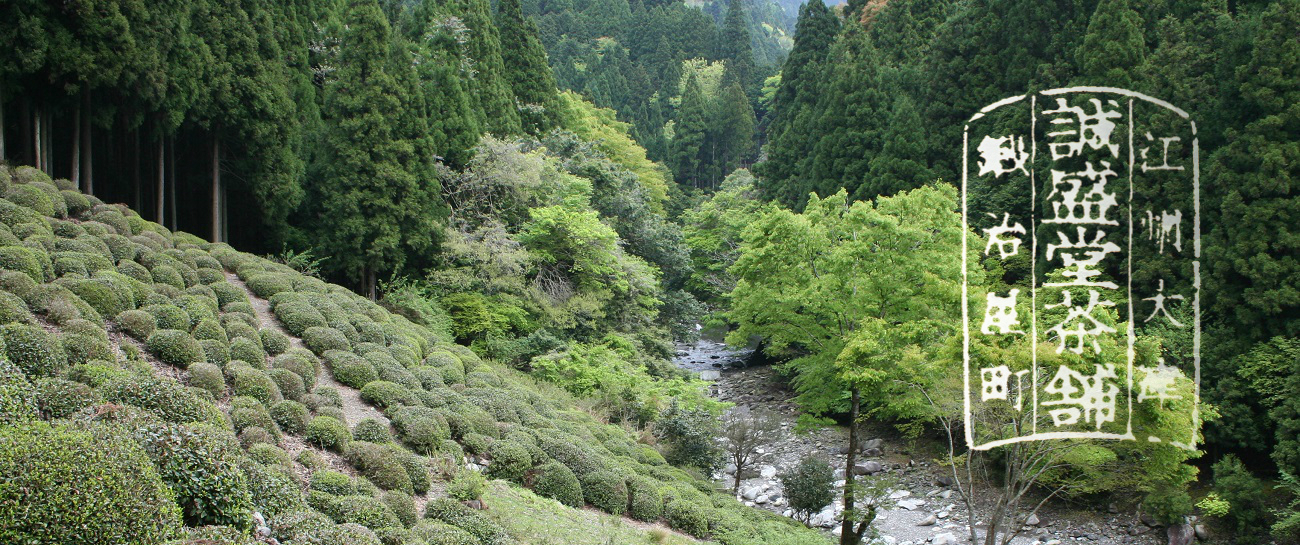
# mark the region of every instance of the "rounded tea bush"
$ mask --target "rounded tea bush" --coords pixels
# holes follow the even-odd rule
[[[218,365],[224,365],[229,362],[231,358],[228,346],[225,342],[217,340],[200,340],[199,343],[205,355],[204,361]]]
[[[261,444],[272,445],[276,445],[277,443],[275,436],[265,428],[258,426],[250,426],[239,432],[238,437],[241,446],[245,449],[251,448],[252,446]]]
[[[177,502],[182,508],[185,522],[189,525],[225,525],[247,530],[252,524],[253,503],[243,468],[245,456],[236,438],[227,431],[204,427],[192,427],[181,425],[147,426],[137,429],[135,434],[158,469],[163,481],[175,491]]]
[[[128,335],[137,340],[145,340],[153,333],[156,327],[156,318],[151,314],[141,310],[127,310],[117,315],[115,320],[119,328]]]
[[[267,405],[271,405],[284,399],[276,383],[264,372],[254,369],[245,369],[235,371],[231,384],[235,395],[252,397]]]
[[[57,378],[45,378],[37,381],[35,385],[37,393],[36,397],[41,415],[47,420],[65,418],[81,410],[98,402],[99,397],[95,391],[85,384]]]
[[[34,377],[55,375],[67,365],[67,358],[59,339],[38,327],[17,323],[0,326],[0,334],[3,338],[5,352],[10,360],[30,376]]]
[[[684,499],[675,499],[667,503],[664,509],[664,514],[670,526],[675,529],[696,537],[705,537],[708,533],[708,520],[705,512],[706,508]]]
[[[326,362],[337,381],[345,385],[355,388],[360,389],[378,378],[377,372],[369,362],[349,352],[340,350],[328,352],[324,355]]]
[[[404,492],[396,491],[387,491],[380,496],[380,500],[389,507],[405,527],[409,528],[414,526],[419,520],[419,514],[414,499],[411,495]]]
[[[364,418],[353,427],[352,435],[356,441],[363,441],[373,443],[392,443],[392,438],[387,425],[373,418]]]
[[[352,438],[347,426],[339,419],[327,416],[317,416],[309,422],[306,432],[306,439],[311,443],[319,447],[340,453]]]
[[[74,365],[82,364],[97,360],[106,361],[114,359],[114,354],[106,339],[86,334],[66,332],[60,339],[60,343],[67,357],[68,363]]]
[[[270,413],[273,419],[286,434],[301,435],[306,431],[310,418],[310,414],[307,408],[299,402],[291,400],[285,400],[273,405],[270,409]]]
[[[663,498],[658,489],[658,483],[644,476],[634,476],[627,480],[627,486],[629,497],[629,506],[628,513],[632,518],[643,521],[652,522],[662,518],[664,503]]]
[[[290,342],[288,337],[279,331],[274,329],[266,328],[258,331],[264,349],[268,354],[275,355],[279,355],[285,352],[289,348]]]
[[[303,381],[305,391],[313,391],[316,380],[318,363],[315,360],[315,356],[301,352],[289,352],[278,355],[273,361],[272,367],[279,369],[281,368],[289,370],[297,374]]]
[[[148,312],[154,316],[156,320],[156,327],[159,329],[171,329],[188,331],[190,327],[188,313],[179,307],[171,304],[151,304],[143,308],[144,311]]]
[[[351,345],[347,338],[338,330],[328,327],[321,327],[317,326],[308,328],[303,334],[302,338],[305,345],[316,354],[320,355],[332,350],[351,350]]]
[[[381,380],[377,380],[367,383],[361,390],[361,399],[382,409],[389,407],[418,404],[418,399],[407,388],[395,383]]]
[[[187,369],[186,376],[187,384],[208,391],[214,398],[219,399],[224,395],[226,387],[224,376],[220,367],[210,363],[200,362],[192,365]]]
[[[250,339],[242,337],[237,337],[230,342],[230,355],[231,359],[246,361],[251,363],[258,362],[260,367],[266,358],[266,354],[258,343]]]
[[[274,445],[266,444],[260,444],[252,446],[248,450],[248,457],[259,464],[282,467],[288,469],[292,469],[292,460],[287,451]],[[313,451],[307,450],[307,452],[315,452]]]
[[[148,337],[147,346],[148,350],[164,363],[184,368],[195,362],[207,361],[202,345],[185,331],[174,329],[160,329]]]
[[[268,298],[278,293],[292,291],[292,278],[285,274],[275,273],[261,273],[250,276],[246,281],[246,285],[257,297]]]
[[[615,515],[621,515],[628,507],[628,492],[624,478],[618,472],[605,470],[590,473],[581,478],[583,494],[588,503],[602,510]]]
[[[254,463],[246,465],[244,469],[248,478],[249,488],[253,504],[264,517],[273,518],[283,513],[295,511],[307,507],[298,488],[298,481],[287,468],[276,465],[268,466]],[[268,446],[259,444],[253,448]]]
[[[540,474],[533,485],[533,491],[539,495],[557,500],[563,504],[573,507],[580,507],[584,505],[584,499],[583,490],[577,478],[569,468],[561,463],[552,461],[545,464],[540,468]]]
[[[420,522],[411,529],[411,535],[416,539],[420,540],[427,545],[479,545],[478,539],[473,535],[459,528],[443,522],[426,520]]]
[[[388,449],[381,445],[364,441],[354,440],[346,446],[344,453],[344,458],[374,484],[384,490],[397,490],[409,492],[413,489],[410,477],[395,451]]]
[[[402,441],[415,452],[426,455],[433,453],[441,441],[450,438],[450,432],[445,420],[436,410],[425,407],[416,407],[406,406],[393,411],[391,418],[392,423]]]
[[[481,545],[504,545],[510,542],[510,538],[504,529],[496,522],[484,514],[449,498],[439,498],[429,502],[426,506],[424,515],[425,519],[440,521],[462,529],[473,535]]]
[[[356,493],[356,488],[350,477],[345,474],[335,471],[326,469],[313,472],[310,479],[310,489],[319,491],[338,496],[352,495]]]
[[[305,388],[301,377],[288,369],[272,369],[269,374],[279,388],[284,398],[297,401],[302,399],[305,394]]]
[[[517,482],[521,481],[526,472],[532,468],[533,460],[529,450],[518,442],[510,440],[500,440],[493,443],[488,449],[488,454],[491,459],[491,463],[488,468],[489,475],[493,477]]]
[[[22,323],[32,325],[36,324],[35,318],[25,302],[18,296],[12,293],[0,291],[0,323]]]
[[[4,476],[5,486],[0,487],[0,505],[10,506],[0,510],[0,535],[9,543],[54,543],[72,545],[110,543],[149,545],[162,542],[180,529],[181,517],[173,491],[166,486],[145,452],[131,439],[109,427],[97,426],[84,430],[67,427],[51,427],[41,422],[0,429],[0,475]]]
[[[0,248],[0,268],[7,269],[23,273],[39,284],[46,281],[44,269],[40,261],[32,250],[22,246],[6,246]]]

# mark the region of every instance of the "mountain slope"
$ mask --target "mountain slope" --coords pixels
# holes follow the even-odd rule
[[[28,167],[0,173],[0,338],[0,517],[0,541],[31,543],[254,543],[273,538],[280,543],[485,544],[550,542],[548,522],[577,535],[620,542],[650,538],[689,543],[687,534],[724,543],[824,543],[824,537],[786,519],[744,507],[709,483],[668,464],[653,447],[638,443],[628,430],[597,421],[570,395],[458,346],[435,324],[418,324],[358,295],[277,263],[149,223],[125,206],[104,204]],[[566,506],[590,506],[627,518],[591,516]]]

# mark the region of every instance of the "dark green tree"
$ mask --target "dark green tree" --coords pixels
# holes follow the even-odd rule
[[[732,82],[714,102],[713,112],[712,133],[709,144],[715,148],[711,178],[708,182],[711,189],[715,189],[723,177],[738,168],[747,164],[752,157],[754,144],[755,116],[748,100],[739,82]]]
[[[708,105],[694,74],[689,74],[683,94],[670,145],[669,163],[677,181],[687,186],[700,188],[706,179],[705,163],[702,159],[709,131]]]
[[[1128,0],[1101,0],[1091,18],[1082,44],[1077,53],[1077,60],[1079,68],[1079,81],[1085,84],[1127,88],[1131,87],[1136,69],[1142,64],[1146,51],[1146,45],[1143,33],[1143,22],[1140,15],[1131,8]]]
[[[462,75],[465,91],[469,97],[479,125],[491,133],[504,136],[517,134],[521,131],[520,119],[503,59],[502,45],[488,0],[423,0],[412,18],[428,26],[416,25],[412,38],[437,27],[456,36],[462,46],[458,58],[467,71]]]
[[[546,52],[538,38],[538,30],[535,23],[523,15],[519,0],[502,0],[499,5],[496,20],[500,35],[505,76],[514,94],[524,132],[535,135],[544,134],[555,126],[559,117],[557,87],[547,60]]]
[[[719,38],[717,57],[727,62],[728,81],[736,81],[747,87],[752,87],[754,72],[754,56],[744,8],[740,0],[728,0],[726,13]]]
[[[353,0],[346,11],[347,31],[341,36],[339,77],[326,89],[325,116],[330,125],[324,139],[326,157],[325,177],[321,189],[321,220],[317,226],[318,246],[332,256],[327,265],[358,282],[363,292],[374,296],[378,274],[396,271],[435,247],[439,221],[446,213],[440,204],[440,188],[432,168],[432,151],[427,135],[428,130],[419,92],[411,87],[410,64],[401,62],[404,56],[395,51],[389,25],[376,0]]]

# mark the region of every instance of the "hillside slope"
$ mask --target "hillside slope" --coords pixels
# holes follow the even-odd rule
[[[443,544],[693,542],[697,538],[726,543],[825,543],[825,537],[789,520],[744,507],[711,484],[666,463],[661,455],[623,428],[598,422],[564,391],[478,356],[434,328],[419,325],[367,299],[275,262],[160,227],[123,206],[105,204],[33,169],[0,170],[0,447],[0,543],[120,543]]]

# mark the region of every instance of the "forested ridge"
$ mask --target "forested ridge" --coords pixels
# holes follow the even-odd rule
[[[0,313],[0,473],[24,484],[0,491],[0,520],[53,520],[0,530],[22,543],[253,543],[510,543],[577,542],[864,543],[896,503],[897,476],[929,462],[970,518],[955,534],[988,545],[1030,535],[1040,508],[1061,503],[1133,514],[1134,541],[1201,532],[1228,543],[1300,540],[1300,268],[1294,230],[1300,174],[1300,0],[854,0],[838,5],[741,0],[166,0],[15,0],[0,7]],[[1200,152],[1203,335],[1135,322],[1135,345],[1096,344],[1099,359],[1183,365],[1194,341],[1203,347],[1199,413],[1187,380],[1170,384],[1171,402],[1130,416],[1140,434],[1201,428],[1197,450],[1153,442],[1082,439],[976,452],[962,442],[962,349],[1018,367],[1027,340],[961,340],[962,240],[970,239],[968,285],[977,300],[1024,285],[1036,273],[1025,258],[997,261],[980,254],[999,210],[1016,207],[1011,187],[976,184],[968,230],[959,221],[962,131],[980,108],[1009,96],[1071,86],[1121,87],[1170,101],[1195,119]],[[672,364],[705,330],[775,366],[793,393],[801,430],[846,425],[846,445],[779,469],[783,489],[765,507],[742,495],[741,483],[765,457],[772,416],[714,399],[706,382]],[[50,474],[101,482],[91,495],[149,522],[144,528],[55,506],[66,493],[25,469],[55,448]],[[868,426],[889,428],[906,456],[891,459],[863,435]],[[585,505],[656,526],[645,528],[570,512]],[[126,454],[92,475],[79,466],[105,461],[98,441]],[[1125,330],[1121,311],[1102,309],[1099,324]],[[555,538],[543,529],[562,518],[571,532]],[[792,520],[821,520],[832,537]]]

